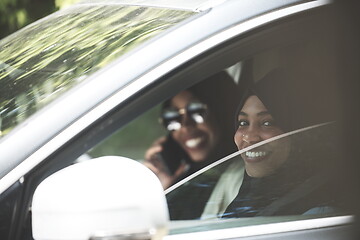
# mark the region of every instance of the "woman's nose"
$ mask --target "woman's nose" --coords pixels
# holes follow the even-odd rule
[[[239,135],[241,141],[248,145],[251,145],[261,141],[262,140],[259,132],[257,128],[255,127],[250,127],[244,131],[240,132],[240,137]]]
[[[261,139],[260,135],[255,132],[249,132],[242,134],[242,137],[243,141],[249,144],[253,144],[261,141]]]
[[[181,127],[184,128],[188,127],[192,127],[196,125],[196,123],[188,114],[184,114],[181,120]]]

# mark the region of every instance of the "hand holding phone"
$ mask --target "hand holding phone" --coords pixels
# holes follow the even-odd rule
[[[181,163],[185,163],[188,158],[188,156],[181,146],[172,138],[170,134],[166,137],[166,140],[161,144],[162,146],[162,151],[158,152],[157,154],[157,158],[162,162],[165,167],[164,167],[169,175],[174,175],[177,170],[180,167]]]
[[[187,162],[188,157],[186,153],[176,141],[170,135],[162,137],[155,141],[153,145],[146,151],[145,156],[145,165],[149,167],[158,177],[164,188],[165,189],[173,184],[181,175],[185,173],[189,166]]]

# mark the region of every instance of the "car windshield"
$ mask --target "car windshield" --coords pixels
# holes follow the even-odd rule
[[[337,131],[338,127],[336,123],[324,123],[277,136],[256,144],[234,153],[214,163],[192,175],[166,190],[170,216],[172,220],[199,220],[205,224],[215,220],[224,220],[218,227],[225,225],[236,227],[250,224],[243,220],[250,217],[260,217],[251,220],[251,224],[261,224],[265,221],[270,222],[263,217],[273,216],[275,222],[309,218],[316,216],[332,216],[344,213],[346,208],[341,192],[334,192],[337,180],[335,172],[339,171],[338,161],[340,154]],[[261,162],[255,163],[249,163],[251,158],[260,158],[261,153],[267,153],[262,157],[267,159],[267,166],[262,166]],[[174,222],[173,233],[181,233],[183,227],[188,231],[184,224]],[[269,175],[258,178],[260,170],[268,171]],[[281,158],[285,159],[281,165],[277,164]],[[237,222],[229,219],[239,219]]]
[[[81,82],[90,74],[102,68],[120,56],[167,29],[195,14],[194,12],[189,11],[149,7],[112,5],[79,4],[53,14],[42,20],[35,23],[0,41],[0,137],[6,135],[17,125],[61,95]]]

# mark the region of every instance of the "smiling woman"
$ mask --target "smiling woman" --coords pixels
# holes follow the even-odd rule
[[[235,138],[235,142],[239,150],[243,149],[252,145],[281,134],[285,132],[278,126],[277,126],[272,116],[261,101],[256,95],[251,95],[246,100],[241,110],[238,115],[238,128],[234,138]],[[245,162],[245,168],[248,175],[254,177],[264,177],[269,175],[276,171],[287,159],[289,155],[290,145],[289,140],[285,138],[271,143],[262,148],[257,148],[243,153],[242,157]]]
[[[238,108],[238,126],[234,138],[236,144],[239,150],[243,150],[241,156],[245,164],[245,173],[243,182],[237,195],[224,213],[223,217],[241,217],[275,215],[334,213],[340,204],[332,199],[335,192],[328,186],[335,186],[330,177],[334,171],[334,163],[336,154],[329,148],[320,146],[314,140],[320,133],[313,132],[310,140],[306,136],[298,137],[287,137],[284,133],[304,127],[308,124],[313,125],[335,120],[323,112],[323,120],[314,119],[306,113],[311,110],[311,106],[303,106],[294,102],[295,93],[289,86],[292,81],[291,76],[280,70],[273,70],[262,79],[249,88]],[[285,136],[247,151],[251,146],[282,134]],[[336,135],[335,131],[330,131],[332,127],[326,126],[324,131],[332,132],[333,136],[326,139],[333,142]],[[304,117],[300,119],[294,119],[294,112],[301,112]],[[320,188],[314,192],[306,185],[311,184]],[[293,190],[298,191],[298,199],[291,199],[290,195],[294,195]],[[313,98],[308,93],[307,98]]]
[[[161,122],[168,131],[168,138],[161,138],[155,141],[153,145],[148,149],[145,155],[146,163],[160,178],[165,189],[202,168],[236,150],[232,138],[232,115],[235,109],[236,97],[236,85],[234,81],[224,70],[203,80],[199,83],[177,94],[163,103],[161,115]],[[171,171],[167,170],[170,166]]]

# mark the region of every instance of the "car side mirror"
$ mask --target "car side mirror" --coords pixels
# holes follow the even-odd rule
[[[67,167],[46,178],[37,188],[34,194],[32,204],[32,224],[33,236],[35,240],[65,239],[78,240],[97,240],[160,239],[167,234],[169,218],[166,200],[162,186],[155,174],[141,163],[127,158],[110,156],[112,157],[102,157],[78,163]]]

